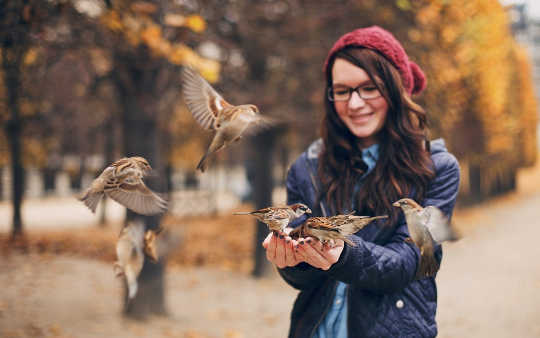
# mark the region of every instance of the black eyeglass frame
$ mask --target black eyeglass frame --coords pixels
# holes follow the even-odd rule
[[[381,92],[377,86],[375,86],[377,94],[377,96],[367,98],[363,97],[359,90],[360,89],[367,86],[363,84],[353,88],[349,87],[347,88],[348,92],[348,97],[345,99],[339,100],[335,100],[333,96],[333,90],[335,90],[331,87],[327,87],[327,95],[328,99],[332,102],[344,102],[350,100],[351,97],[353,92],[356,92],[359,96],[361,98],[364,100],[372,100],[378,98],[382,96]]]

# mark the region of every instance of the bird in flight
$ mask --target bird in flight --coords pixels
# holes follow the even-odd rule
[[[262,116],[259,111],[258,107],[252,104],[245,104],[236,106],[229,103],[205,80],[194,70],[189,67],[185,67],[182,74],[183,84],[183,94],[187,106],[194,118],[204,129],[215,131],[214,136],[206,152],[197,165],[197,169],[203,172],[207,169],[207,162],[209,157],[230,144],[241,139],[244,134],[256,132],[259,129],[269,126],[273,123],[271,119]]]
[[[100,200],[105,194],[114,200],[137,213],[144,215],[152,215],[164,212],[167,208],[167,202],[161,197],[147,187],[142,179],[152,170],[150,165],[146,159],[142,157],[137,156],[135,157],[123,158],[115,162],[109,166],[92,182],[90,186],[79,199],[94,213]]]
[[[393,206],[401,208],[404,213],[410,236],[406,241],[414,244],[419,248],[421,256],[420,265],[418,269],[417,276],[419,278],[434,276],[439,268],[439,263],[434,255],[435,246],[445,241],[454,241],[458,239],[457,235],[452,228],[448,217],[438,208],[434,206],[428,206],[424,208],[411,198],[403,198],[393,203]]]

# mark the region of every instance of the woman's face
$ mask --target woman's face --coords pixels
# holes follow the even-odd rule
[[[377,134],[382,128],[386,119],[388,108],[388,104],[382,95],[373,99],[362,99],[356,91],[352,91],[349,101],[334,101],[335,110],[340,118],[350,131],[354,135],[360,139],[360,144],[363,149],[373,144],[377,143]],[[344,87],[355,88],[359,86],[370,85],[374,85],[365,71],[361,68],[341,58],[337,58],[334,63],[332,70],[333,87]]]

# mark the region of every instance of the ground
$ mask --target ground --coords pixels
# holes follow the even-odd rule
[[[242,236],[251,237],[253,233],[251,221],[224,214],[214,218],[167,220],[171,229],[181,230],[183,239],[178,248],[171,253],[166,282],[168,316],[152,318],[144,322],[123,319],[121,315],[121,282],[113,276],[111,263],[114,258],[113,246],[117,230],[114,224],[104,229],[81,227],[76,230],[28,229],[27,253],[6,247],[6,234],[2,238],[2,262],[0,268],[0,337],[285,337],[289,323],[289,314],[296,292],[275,275],[259,280],[250,276],[252,246],[250,242],[242,241]],[[540,168],[520,173],[518,192],[472,208],[456,210],[454,221],[463,237],[459,242],[444,244],[444,261],[437,277],[439,337],[540,337],[540,265],[535,260],[540,254],[540,229],[537,215],[540,204]],[[235,224],[233,230],[243,236],[223,234],[223,224]]]

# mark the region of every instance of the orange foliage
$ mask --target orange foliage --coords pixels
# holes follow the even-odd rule
[[[516,149],[520,148],[524,128],[535,128],[526,127],[524,123],[531,123],[531,117],[521,118],[522,112],[527,111],[526,116],[535,116],[536,105],[531,86],[530,69],[526,69],[526,57],[521,53],[510,32],[508,14],[497,0],[469,1],[465,0],[443,1],[425,1],[417,6],[415,19],[417,26],[408,30],[408,37],[416,43],[411,48],[428,74],[429,86],[424,96],[425,104],[435,121],[436,133],[446,137],[451,145],[456,138],[473,137],[458,129],[461,122],[472,116],[478,121],[477,140],[479,144],[475,152],[465,148],[452,150],[467,158],[482,161],[487,157],[505,158],[516,165]],[[517,83],[522,90],[518,92],[511,90]],[[529,143],[527,153],[536,153]],[[521,109],[516,109],[518,104]]]
[[[103,24],[111,30],[122,34],[128,42],[134,46],[141,44],[146,45],[156,56],[165,58],[172,63],[179,65],[189,65],[198,70],[209,82],[216,82],[219,77],[220,65],[217,61],[204,58],[199,55],[189,47],[183,43],[170,41],[164,36],[162,28],[162,23],[154,21],[149,14],[154,12],[145,9],[150,6],[146,6],[146,2],[139,1],[135,7],[113,9],[109,11],[100,18]],[[169,14],[165,19],[164,25],[179,27],[185,27],[197,33],[203,32],[206,28],[206,23],[202,17],[198,15],[186,16]]]
[[[164,219],[163,225],[169,232],[170,236],[180,236],[180,244],[171,251],[167,259],[167,265],[172,266],[210,266],[249,273],[253,267],[253,238],[255,234],[255,221],[249,217],[233,216],[232,212],[224,215],[181,218],[176,218],[169,216]],[[5,255],[16,249],[21,249],[27,252],[46,254],[64,254],[90,258],[112,263],[116,260],[115,246],[119,232],[120,224],[114,224],[104,228],[94,227],[28,233],[21,241],[13,243],[9,234],[0,234],[0,251]],[[244,204],[240,210],[251,210],[251,206]]]

